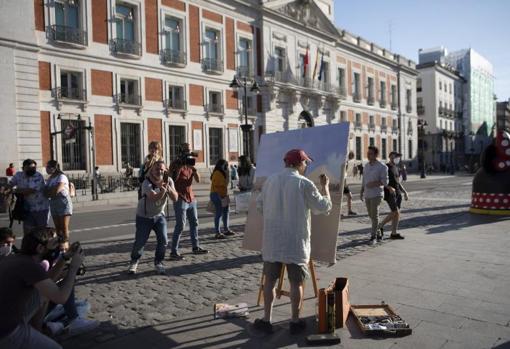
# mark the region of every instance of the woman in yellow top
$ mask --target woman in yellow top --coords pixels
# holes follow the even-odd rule
[[[229,208],[228,185],[228,180],[229,166],[227,160],[220,159],[216,164],[211,177],[210,199],[213,203],[215,207],[214,225],[215,224],[216,239],[223,239],[227,236],[230,236],[236,234],[231,230],[229,228]],[[220,232],[220,219],[222,217],[224,233]]]

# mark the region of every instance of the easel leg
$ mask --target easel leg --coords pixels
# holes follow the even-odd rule
[[[317,281],[314,264],[312,259],[310,259],[309,264],[310,273],[311,275],[314,292],[315,298],[319,297],[318,296],[318,290]]]
[[[284,264],[282,264],[282,266],[278,283],[276,290],[276,298],[279,299],[280,299],[283,293],[282,291],[285,274],[286,265]]]
[[[257,300],[257,306],[260,306],[261,302],[262,299],[263,301],[263,296],[265,281],[265,277],[263,271],[262,274],[260,282],[259,292]]]

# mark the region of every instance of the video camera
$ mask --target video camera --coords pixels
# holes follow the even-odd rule
[[[195,166],[196,162],[196,157],[198,157],[198,154],[190,151],[184,152],[185,151],[181,152],[179,159],[183,165],[190,166]]]

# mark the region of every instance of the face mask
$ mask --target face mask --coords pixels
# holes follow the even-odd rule
[[[49,175],[53,175],[51,174],[55,173],[55,169],[53,168],[46,168],[46,173]]]
[[[396,158],[393,160],[396,165],[398,165],[400,162],[400,158]]]
[[[25,172],[27,176],[31,176],[35,175],[36,171],[36,169],[34,168],[32,168],[30,169]]]
[[[4,257],[9,255],[12,251],[12,245],[8,244],[10,245],[5,245],[0,247],[0,257]]]

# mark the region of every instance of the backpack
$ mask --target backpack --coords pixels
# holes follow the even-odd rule
[[[73,182],[69,182],[69,196],[72,198],[76,196],[76,190],[75,186]]]
[[[23,195],[15,192],[14,197],[16,198],[15,203],[13,208],[9,210],[9,216],[10,222],[9,226],[11,229],[14,221],[15,220],[17,220],[19,224],[20,222],[24,220],[26,216],[25,205],[25,200]]]

